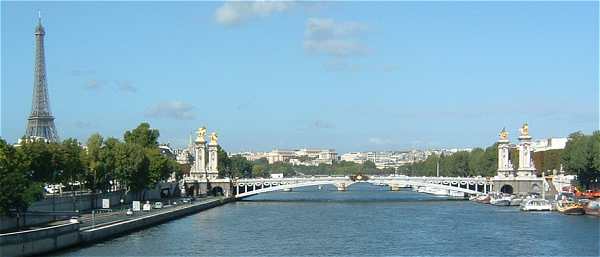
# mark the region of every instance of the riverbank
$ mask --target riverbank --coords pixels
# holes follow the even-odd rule
[[[45,254],[67,248],[92,244],[117,237],[131,232],[162,223],[188,215],[196,213],[234,201],[236,199],[230,198],[219,197],[176,206],[172,208],[168,208],[152,213],[146,214],[142,213],[124,218],[96,224],[85,224],[89,222],[78,224],[65,224],[12,233],[0,234],[0,257],[9,256],[29,256]]]

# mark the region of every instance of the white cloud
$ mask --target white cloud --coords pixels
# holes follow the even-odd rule
[[[310,18],[307,22],[305,30],[304,45],[305,50],[311,53],[322,54],[340,57],[344,57],[352,55],[358,55],[367,53],[368,49],[366,45],[360,41],[360,37],[368,28],[365,24],[357,22],[339,22],[332,19],[314,18]]]
[[[333,123],[323,120],[315,120],[312,124],[313,127],[320,129],[330,129],[335,128],[335,125]]]
[[[226,2],[215,11],[215,21],[220,24],[227,26],[235,25],[257,17],[266,17],[278,12],[283,12],[291,8],[295,3],[288,1],[231,1],[230,2]]]
[[[157,104],[151,107],[146,110],[146,116],[152,117],[163,118],[169,118],[179,120],[190,120],[196,118],[192,111],[194,107],[190,104],[184,102],[178,101],[166,101]]]
[[[377,145],[383,145],[390,144],[392,140],[375,137],[372,137],[368,139],[369,143]]]
[[[132,82],[127,80],[122,80],[124,81],[117,81],[115,82],[117,86],[118,90],[119,90],[122,92],[128,92],[133,93],[137,92],[137,88],[133,86],[133,84]]]
[[[103,88],[106,83],[107,82],[103,80],[91,79],[87,81],[85,85],[85,89],[92,90],[97,90]]]

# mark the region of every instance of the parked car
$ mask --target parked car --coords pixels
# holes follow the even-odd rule
[[[163,207],[163,203],[161,202],[155,202],[154,205],[154,209],[162,209]]]

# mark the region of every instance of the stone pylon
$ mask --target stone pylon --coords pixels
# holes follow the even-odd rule
[[[517,171],[517,176],[522,177],[530,177],[535,176],[535,170],[532,153],[533,153],[532,143],[531,141],[532,137],[529,134],[528,129],[528,125],[526,122],[522,127],[520,132],[518,150],[519,148],[519,163]]]
[[[204,137],[204,132],[201,131],[205,128],[200,128],[198,135],[194,143],[194,163],[190,171],[191,176],[196,179],[204,177],[206,172],[206,162],[205,158],[206,150],[206,141]]]
[[[497,175],[500,177],[508,177],[513,175],[513,166],[511,162],[509,157],[510,151],[510,147],[508,137],[508,133],[504,127],[499,135],[498,146],[498,166]]]
[[[49,100],[46,76],[45,62],[44,43],[45,30],[41,22],[41,18],[39,18],[37,26],[35,30],[35,53],[34,76],[34,84],[31,114],[28,119],[27,127],[25,135],[26,138],[43,138],[50,142],[54,142],[58,141],[58,137],[54,122],[54,118],[51,113]]]

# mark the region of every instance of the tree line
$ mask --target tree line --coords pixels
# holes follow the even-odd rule
[[[176,161],[161,154],[158,146],[159,130],[151,129],[149,123],[141,123],[137,128],[125,132],[122,140],[110,137],[105,139],[99,134],[93,134],[87,140],[84,146],[75,139],[70,138],[60,142],[48,142],[44,140],[24,139],[17,148],[0,138],[0,206],[0,214],[8,214],[12,211],[19,213],[24,212],[32,201],[42,198],[44,185],[62,184],[69,190],[86,190],[95,194],[116,190],[140,192],[168,179],[172,174],[181,177],[181,167]]]
[[[577,181],[581,189],[590,189],[594,187],[600,187],[600,131],[595,131],[590,135],[586,135],[581,132],[576,132],[569,135],[569,139],[564,149],[556,149],[538,152],[534,152],[533,156],[534,164],[539,176],[543,171],[547,176],[551,172],[563,169],[566,174],[577,175]],[[439,176],[478,176],[491,177],[496,175],[497,171],[497,143],[484,149],[476,148],[470,152],[464,151],[460,151],[450,155],[431,155],[425,160],[400,167],[400,173],[413,176],[436,176],[439,163]],[[518,149],[512,149],[509,156],[515,170],[518,168]]]
[[[236,155],[229,157],[223,151],[223,155],[219,155],[219,167],[223,167],[220,171],[220,176],[224,177],[239,178],[245,178],[268,177],[272,174],[279,173],[286,177],[318,175],[329,175],[333,176],[361,174],[374,175],[379,175],[394,174],[395,170],[393,168],[377,169],[375,165],[372,161],[367,161],[361,164],[344,161],[335,161],[331,164],[320,164],[317,166],[311,166],[295,165],[284,162],[276,162],[270,164],[266,158],[262,158],[251,162],[242,156]],[[222,163],[220,158],[225,158]]]

